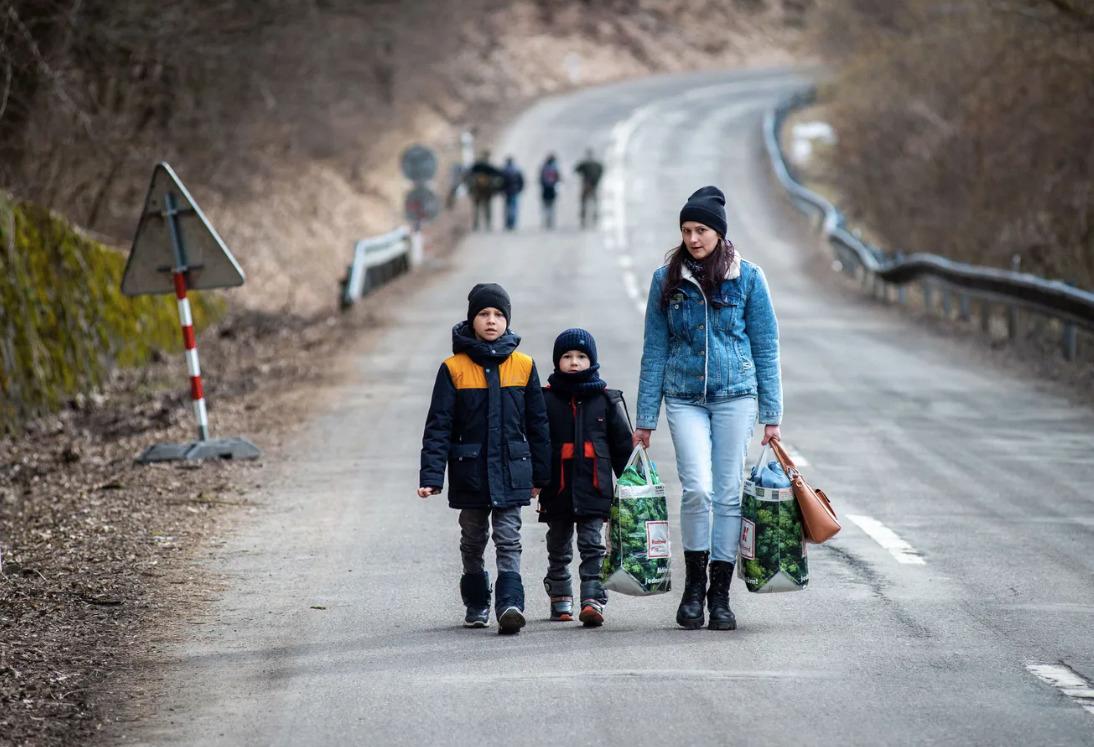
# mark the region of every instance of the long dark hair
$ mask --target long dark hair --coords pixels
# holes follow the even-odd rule
[[[709,298],[716,294],[734,259],[735,249],[731,241],[720,236],[716,248],[702,261],[703,269],[702,277],[698,279],[705,295]],[[671,295],[682,283],[683,258],[691,256],[685,244],[682,240],[679,245],[670,250],[666,255],[668,271],[661,293],[661,307],[666,310]]]

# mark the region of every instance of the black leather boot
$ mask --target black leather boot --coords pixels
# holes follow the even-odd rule
[[[736,630],[736,618],[729,605],[729,590],[734,570],[734,563],[723,561],[711,561],[709,565],[710,575],[710,584],[707,599],[709,607],[709,619],[708,628],[712,630]]]
[[[686,629],[697,629],[702,627],[704,623],[704,601],[706,596],[708,551],[684,551],[685,561],[686,577],[684,590],[677,613],[676,620],[679,625]]]

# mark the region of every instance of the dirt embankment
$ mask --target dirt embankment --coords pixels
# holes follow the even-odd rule
[[[235,252],[250,279],[232,298],[248,307],[309,313],[333,308],[336,284],[356,238],[382,232],[401,222],[401,200],[407,184],[398,171],[397,156],[406,145],[418,141],[436,148],[443,164],[436,187],[448,188],[448,166],[457,160],[459,131],[489,125],[499,110],[565,88],[656,72],[789,62],[787,48],[798,38],[807,2],[663,0],[593,2],[542,0],[412,0],[396,3],[330,2],[293,8],[274,0],[217,3],[215,9],[132,0],[71,11],[59,0],[7,0],[39,42],[32,52],[19,28],[0,25],[0,53],[22,62],[6,114],[0,114],[0,184],[31,200],[51,206],[122,247],[128,244],[154,161],[169,159]]]

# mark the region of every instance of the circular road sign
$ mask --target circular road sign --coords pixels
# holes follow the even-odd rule
[[[421,145],[413,145],[405,150],[401,157],[401,168],[404,175],[413,182],[418,183],[427,181],[435,175],[437,168],[437,158],[431,150]]]
[[[418,223],[427,222],[437,217],[440,211],[440,201],[438,197],[432,190],[425,186],[419,185],[409,191],[406,196],[404,208],[405,216],[408,221]]]

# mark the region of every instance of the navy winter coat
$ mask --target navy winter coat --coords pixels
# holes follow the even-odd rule
[[[449,475],[448,501],[452,508],[505,508],[530,504],[532,486],[541,487],[549,482],[550,455],[548,426],[540,383],[532,357],[515,351],[521,338],[510,330],[492,344],[478,339],[467,321],[453,327],[453,355],[442,364],[437,375],[423,437],[419,486],[441,488],[447,464]]]
[[[539,495],[540,521],[572,520],[579,517],[593,517],[608,518],[613,494],[612,474],[621,475],[632,450],[631,430],[619,390],[603,390],[583,396],[570,396],[548,388],[544,392],[550,426],[551,448],[551,481]]]

